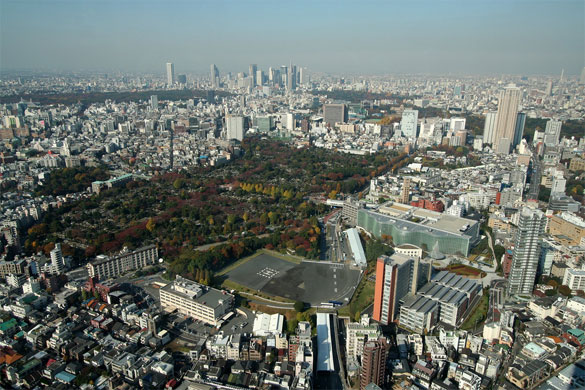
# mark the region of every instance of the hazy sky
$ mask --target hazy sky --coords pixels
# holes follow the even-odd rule
[[[0,0],[0,67],[5,70],[31,69],[89,71],[147,71],[164,73],[166,61],[174,62],[176,74],[209,72],[209,63],[216,63],[221,72],[247,71],[249,63],[257,63],[262,69],[292,62],[319,72],[378,74],[396,73],[509,74],[558,74],[563,67],[567,74],[579,74],[585,63],[585,0],[514,0],[344,1],[340,0],[284,1],[224,1],[36,0]]]

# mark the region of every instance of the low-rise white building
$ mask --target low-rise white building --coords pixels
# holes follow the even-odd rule
[[[212,325],[216,325],[220,322],[221,317],[233,309],[234,300],[234,296],[224,291],[205,286],[180,276],[177,276],[174,282],[168,284],[160,289],[160,300],[163,310],[170,312],[176,310],[184,314]]]
[[[283,329],[284,316],[280,314],[274,314],[270,315],[265,313],[259,313],[254,320],[253,331],[254,336],[264,336],[281,334]]]
[[[581,290],[585,290],[585,269],[576,269],[568,268],[565,273],[562,284],[568,286],[572,291]]]

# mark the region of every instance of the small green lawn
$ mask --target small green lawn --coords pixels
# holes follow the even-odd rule
[[[462,264],[451,264],[445,269],[452,273],[472,278],[482,278],[486,276],[486,273],[477,268]]]
[[[477,325],[481,325],[486,318],[487,312],[489,308],[489,290],[485,290],[480,302],[473,311],[471,315],[467,318],[461,326],[461,329],[467,330],[471,330],[475,326],[477,320]]]
[[[360,282],[358,286],[357,290],[349,304],[340,308],[338,311],[338,316],[347,316],[351,317],[356,313],[360,313],[366,308],[373,303],[375,290],[375,283],[367,280],[365,275]],[[351,320],[355,320],[352,317]]]

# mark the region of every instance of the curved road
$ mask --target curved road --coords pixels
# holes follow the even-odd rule
[[[498,263],[499,265],[499,259],[496,259],[495,251],[494,250],[493,245],[493,241],[491,236],[489,232],[486,229],[486,233],[488,238],[488,244],[492,253],[492,254],[494,262],[495,265],[496,263],[496,268]]]

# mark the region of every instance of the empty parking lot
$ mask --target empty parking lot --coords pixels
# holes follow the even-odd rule
[[[307,302],[313,305],[317,305],[323,302],[336,301],[346,303],[345,299],[351,296],[359,280],[360,272],[341,264],[334,264],[322,262],[313,262],[307,261],[297,264],[266,254],[260,254],[230,271],[226,274],[227,278],[243,286],[272,295]]]

